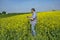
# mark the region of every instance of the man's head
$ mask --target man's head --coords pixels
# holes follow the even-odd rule
[[[35,10],[33,7],[31,10],[32,13],[36,11]]]

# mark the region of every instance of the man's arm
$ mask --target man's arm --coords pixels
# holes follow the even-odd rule
[[[33,20],[30,21],[32,21],[36,19],[36,12],[34,12],[33,17],[32,15]]]
[[[33,13],[32,17],[27,16],[27,18],[31,20],[32,21],[36,19],[36,13],[34,11],[34,15]]]

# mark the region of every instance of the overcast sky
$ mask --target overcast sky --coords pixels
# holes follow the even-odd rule
[[[32,8],[35,8],[37,12],[38,11],[46,11],[54,9],[59,10],[60,10],[60,0],[0,0],[0,12],[4,11],[9,12],[30,12],[31,7]]]

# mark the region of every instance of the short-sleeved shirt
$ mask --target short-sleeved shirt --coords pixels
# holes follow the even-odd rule
[[[35,11],[32,15],[32,18],[36,18],[36,13]]]
[[[34,23],[35,25],[37,20],[36,19],[36,13],[35,11],[33,14],[32,12],[32,17],[34,20],[32,21],[29,22],[34,25]],[[35,19],[34,19],[34,18],[35,18]]]

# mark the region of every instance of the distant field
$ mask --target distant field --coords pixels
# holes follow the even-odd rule
[[[4,15],[0,15],[0,40],[60,40],[60,11],[51,11],[47,12],[38,12],[37,15],[37,22],[35,30],[36,30],[36,37],[33,37],[31,33],[30,27],[30,23],[28,23],[28,21],[27,16],[31,16],[31,14],[23,14],[25,15],[18,14],[14,15],[16,14],[10,15],[6,14]]]

